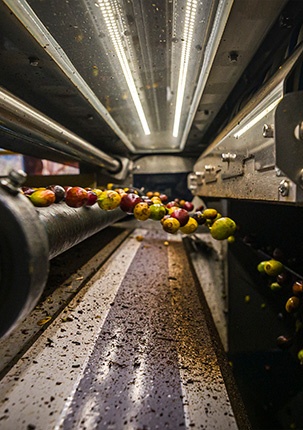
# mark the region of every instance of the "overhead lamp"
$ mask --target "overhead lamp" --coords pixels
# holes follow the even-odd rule
[[[3,0],[4,2],[19,20],[27,29],[34,38],[45,50],[63,72],[70,80],[78,90],[91,105],[96,112],[103,118],[131,151],[135,148],[126,135],[109,113],[100,101],[92,89],[83,78],[66,53],[63,48],[49,31],[34,11],[27,2],[26,0]]]
[[[132,98],[136,108],[142,127],[146,136],[150,134],[150,130],[141,102],[138,93],[128,62],[127,58],[125,54],[125,47],[122,42],[121,33],[118,26],[116,17],[119,13],[119,9],[118,4],[116,0],[98,0],[98,4],[107,28],[108,34],[110,37],[114,48],[117,55],[124,75]]]
[[[194,30],[196,14],[197,6],[197,0],[188,0],[186,6],[184,22],[184,30],[182,50],[181,54],[177,94],[175,109],[174,123],[173,128],[173,136],[178,138],[180,124],[181,114],[184,97],[185,90],[187,73],[189,65],[190,58],[192,39]]]
[[[143,0],[138,1],[124,0],[73,0],[73,8],[66,2],[55,0],[49,3],[38,0],[2,0],[58,65],[75,87],[108,124],[132,153],[149,153],[158,152],[165,153],[183,151],[194,118],[206,85],[234,0],[155,0],[151,2]]]

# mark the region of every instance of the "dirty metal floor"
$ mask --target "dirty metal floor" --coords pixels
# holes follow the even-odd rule
[[[181,236],[177,235],[168,236],[161,230],[137,229],[127,236],[124,232],[122,244],[115,249],[98,270],[94,267],[95,274],[67,301],[67,305],[53,312],[51,321],[36,334],[29,325],[26,332],[23,327],[23,335],[30,333],[34,342],[27,339],[14,364],[4,366],[0,388],[0,430],[97,429],[133,430],[154,429],[199,429],[220,430],[248,428],[242,413],[239,399],[233,385],[223,351],[208,309],[187,256]],[[60,286],[61,293],[67,294],[72,284],[71,280]],[[7,339],[0,346],[4,353],[2,359],[9,356]],[[39,306],[28,319],[38,318]],[[86,278],[78,271],[76,280]],[[50,296],[52,301],[57,293],[55,289]],[[44,302],[49,304],[49,296]]]

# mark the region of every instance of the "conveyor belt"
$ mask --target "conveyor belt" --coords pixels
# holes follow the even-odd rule
[[[207,309],[198,289],[180,236],[167,235],[159,230],[136,229],[123,243],[87,284],[80,291],[58,317],[50,324],[36,341],[2,379],[0,394],[0,425],[2,430],[23,429],[169,429],[173,430],[194,428],[219,430],[248,428],[242,423],[237,422],[231,405],[232,395],[226,388],[226,376],[222,370],[222,352]]]

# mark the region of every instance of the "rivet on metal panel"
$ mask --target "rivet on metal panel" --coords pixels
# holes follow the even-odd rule
[[[11,170],[7,178],[1,180],[0,183],[2,187],[3,188],[11,194],[14,195],[18,194],[19,190],[19,188],[25,181],[27,176],[26,173],[21,170]]]
[[[274,128],[272,124],[264,124],[263,127],[262,133],[263,137],[268,138],[272,138],[274,135]]]
[[[290,185],[288,180],[282,180],[279,185],[278,189],[280,194],[284,197],[288,196],[289,192]]]

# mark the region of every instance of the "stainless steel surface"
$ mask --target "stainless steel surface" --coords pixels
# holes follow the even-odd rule
[[[295,67],[300,67],[302,60],[303,45],[301,44],[292,56],[273,77],[250,101],[221,133],[200,157],[195,164],[193,174],[188,177],[189,187],[195,195],[205,196],[277,201],[294,202],[298,203],[303,202],[302,190],[298,187],[299,181],[299,172],[302,168],[302,158],[301,149],[295,136],[295,128],[302,122],[302,114],[300,108],[301,93],[285,94],[288,79]],[[280,184],[283,179],[289,182],[289,191],[285,193],[280,193]],[[284,106],[292,96],[296,101],[286,112]],[[198,184],[196,172],[203,176],[203,180]],[[291,151],[288,145],[292,144]],[[280,176],[289,176],[284,179]],[[292,114],[296,109],[296,115]]]
[[[303,153],[303,147],[299,132],[296,136],[296,129],[300,129],[303,119],[303,105],[302,100],[303,96],[303,92],[301,91],[286,95],[277,108],[275,118],[276,140],[276,163],[278,168],[282,171],[296,184],[302,187],[302,183]]]
[[[225,358],[213,327],[209,312],[202,298],[186,257],[180,237],[169,236],[169,246],[163,244],[168,237],[162,230],[137,229],[72,300],[23,354],[21,358],[3,377],[0,388],[0,405],[1,429],[8,430],[15,428],[34,428],[38,430],[79,428],[118,429],[149,428],[156,429],[197,428],[213,430],[239,429],[249,429],[245,416],[241,416],[241,402],[232,388],[232,381],[227,374],[228,366],[224,367]],[[143,236],[143,242],[136,239],[137,235]]]
[[[111,116],[74,66],[64,51],[37,16],[26,1],[22,0],[13,1],[9,0],[3,0],[25,27],[37,41],[42,46],[63,72],[72,82],[81,94],[87,99],[94,109],[110,126],[130,149],[134,149],[131,143],[125,135],[119,128]],[[30,64],[37,66],[39,62],[35,64],[30,59]]]
[[[224,109],[224,117],[231,115],[230,106],[224,108],[229,96],[236,88],[236,83],[242,85],[241,97],[245,99],[247,89],[251,78],[247,72],[247,67],[254,58],[252,75],[256,75],[258,71],[258,63],[261,59],[255,57],[256,51],[286,4],[286,1],[256,0],[235,0],[225,30],[210,72],[206,86],[199,103],[196,113],[186,144],[187,151],[199,149],[201,154],[217,135],[222,128],[222,115],[217,119],[218,114]],[[214,122],[210,137],[208,132]],[[264,58],[269,54],[264,53]]]
[[[4,1],[0,3],[2,20],[1,25],[3,35],[1,80],[3,86],[20,98],[107,153],[132,156],[133,152],[154,153],[177,152],[181,141],[182,153],[198,156],[210,141],[202,139],[256,53],[287,1],[283,0],[243,0],[207,2],[200,9],[200,2],[192,1],[192,12],[197,5],[198,16],[189,18],[199,26],[192,36],[190,58],[195,64],[187,74],[184,103],[182,109],[182,122],[186,132],[179,138],[171,138],[173,109],[171,104],[176,100],[181,54],[186,42],[185,31],[186,2],[158,2],[148,5],[144,2],[134,4],[118,0],[115,4],[119,11],[120,21],[112,21],[113,28],[108,31],[103,11],[107,2],[76,1],[71,8],[69,3],[59,1],[46,4],[39,1]],[[134,83],[152,134],[143,135],[137,112],[119,61],[125,54],[128,61],[124,62],[133,74]],[[125,49],[116,53],[112,38],[113,31],[118,27],[120,31],[118,38]],[[282,33],[289,37],[290,30],[285,26]],[[199,23],[209,21],[210,25],[205,27]],[[17,16],[9,13],[8,4]],[[129,130],[129,138],[122,130]],[[118,122],[123,122],[123,126],[116,127]],[[113,7],[114,3],[109,2],[107,7]]]
[[[99,0],[74,1],[73,9],[59,2],[46,8],[41,6],[40,2],[20,0],[16,1],[4,0],[7,5],[29,31],[41,46],[45,47],[48,53],[93,107],[109,124],[131,151],[136,152],[170,151],[174,152],[183,148],[195,110],[191,110],[190,105],[197,105],[224,29],[232,5],[234,0],[204,1],[190,0],[186,2],[157,2],[150,5],[146,2],[132,3],[120,0],[113,2]],[[95,45],[87,50],[83,50],[87,34],[95,41]],[[77,49],[70,49],[69,33],[73,36],[78,43]],[[57,21],[58,6],[61,10],[61,20]],[[107,76],[102,80],[97,79],[99,74]],[[78,49],[83,51],[80,63]],[[79,30],[75,38],[74,27]],[[155,32],[155,27],[163,29]],[[73,27],[67,24],[74,21]]]
[[[84,162],[106,168],[114,172],[119,170],[120,166],[119,161],[101,151],[80,137],[68,130],[22,101],[2,88],[0,88],[0,119],[5,126],[13,131],[20,132],[29,138],[33,138],[43,142],[46,147],[50,146],[61,152]],[[19,149],[22,153],[22,144],[19,142]]]
[[[135,173],[149,174],[172,173],[188,172],[192,170],[195,160],[194,158],[185,158],[181,156],[166,155],[162,154],[164,155],[145,156],[138,158],[134,163]]]

